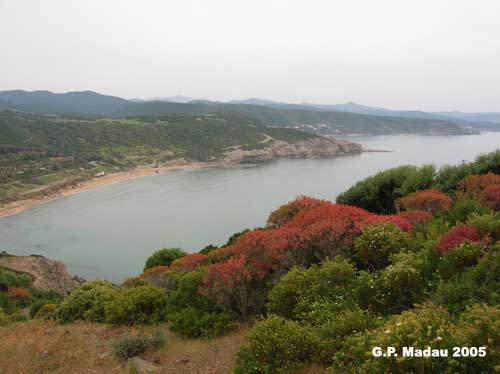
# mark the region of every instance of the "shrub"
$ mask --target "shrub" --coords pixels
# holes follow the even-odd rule
[[[168,266],[175,260],[188,254],[179,248],[163,248],[153,253],[146,261],[144,269],[145,270],[159,265]]]
[[[237,355],[237,359],[235,373],[287,373],[292,370],[300,367],[311,361],[317,349],[318,342],[318,338],[310,328],[293,321],[289,321],[280,317],[272,316],[267,319],[255,325],[248,337],[249,343],[241,348]]]
[[[419,190],[431,188],[435,174],[435,170],[433,166],[429,165],[420,168],[413,166],[403,166],[386,170],[378,173],[359,182],[337,197],[337,203],[355,206],[379,214],[392,214],[396,213],[395,200],[400,197]]]
[[[378,215],[376,216],[372,216],[368,218],[361,222],[361,226],[377,224],[383,222],[390,222],[395,224],[401,230],[406,232],[411,231],[412,227],[410,222],[404,218],[397,215],[388,215],[382,216]]]
[[[468,267],[475,266],[478,262],[479,257],[482,255],[485,249],[483,243],[478,243],[466,241],[454,247],[454,249],[445,253],[440,259],[438,267],[438,272],[442,278],[447,279],[459,273]]]
[[[498,185],[487,186],[481,195],[481,199],[485,204],[487,206],[491,209],[496,211],[500,211],[500,184],[496,184]]]
[[[30,317],[33,318],[34,318],[37,313],[44,305],[49,304],[53,304],[54,302],[53,300],[49,299],[38,299],[31,304],[30,309]]]
[[[7,313],[11,313],[15,308],[15,306],[13,302],[6,292],[0,292],[0,308],[3,312]]]
[[[151,284],[157,287],[161,287],[165,286],[164,278],[164,274],[168,272],[170,268],[164,265],[159,265],[146,269],[140,276],[140,278],[146,281],[147,284]]]
[[[228,331],[228,325],[231,320],[231,316],[227,313],[207,313],[191,307],[188,307],[168,314],[167,318],[170,323],[171,330],[184,336],[191,338],[195,338],[199,337],[210,338],[217,336]]]
[[[166,295],[165,290],[152,286],[141,286],[122,290],[117,295],[105,305],[106,319],[107,322],[117,324],[138,324],[157,323],[164,319],[166,300]]]
[[[453,359],[449,357],[426,359],[419,357],[406,357],[402,360],[398,357],[374,357],[371,350],[375,347],[395,347],[399,349],[403,347],[412,347],[423,349],[430,346],[434,349],[448,349],[456,345],[456,340],[452,334],[453,327],[449,313],[444,309],[428,303],[418,307],[418,308],[404,312],[391,318],[382,326],[374,330],[363,333],[354,334],[346,338],[341,349],[335,355],[332,369],[333,373],[444,373]]]
[[[299,213],[303,211],[311,209],[327,203],[326,201],[305,196],[298,196],[296,199],[280,207],[269,215],[267,222],[267,226],[271,228],[277,228],[282,226],[293,218]]]
[[[436,190],[421,190],[401,198],[397,199],[396,204],[400,209],[411,210],[419,210],[426,211],[434,215],[438,213],[446,213],[450,208],[453,202],[452,198],[441,192]]]
[[[405,219],[413,225],[425,223],[434,217],[429,212],[418,210],[406,210],[408,211],[399,212],[398,215],[399,216]]]
[[[458,183],[458,189],[457,196],[465,196],[473,198],[478,198],[485,189],[490,186],[500,184],[500,176],[492,173],[488,173],[480,175],[477,174],[468,176]]]
[[[282,277],[271,289],[268,296],[269,300],[267,306],[268,312],[282,316],[291,319],[300,319],[305,315],[310,312],[313,303],[322,300],[328,300],[338,305],[341,310],[348,302],[351,306],[351,285],[355,282],[356,270],[354,266],[346,260],[339,257],[326,261],[319,265],[315,265],[307,269],[299,268],[294,268]]]
[[[32,298],[32,296],[29,290],[25,288],[19,287],[10,287],[8,290],[8,294],[9,298],[19,305],[24,306],[28,305],[30,301]]]
[[[134,277],[136,278],[128,278],[124,280],[121,286],[123,287],[121,288],[131,288],[135,287],[148,285],[148,282],[142,278],[138,277]]]
[[[113,300],[118,295],[119,289],[111,283],[104,281],[89,281],[71,292],[71,293],[62,303],[58,311],[59,316],[63,322],[70,322],[81,319],[93,322],[104,322],[105,318],[105,304]]]
[[[9,269],[4,268],[0,268],[0,285],[7,287],[17,287],[28,288],[32,283],[32,279],[30,275],[24,273],[20,273]]]
[[[446,219],[453,225],[465,222],[469,216],[474,213],[479,214],[485,214],[490,211],[487,207],[477,200],[469,198],[461,198],[455,202],[447,214]]]
[[[209,259],[208,255],[200,253],[193,253],[180,258],[172,262],[171,269],[188,271],[192,271],[201,266],[208,263]]]
[[[376,297],[374,303],[378,312],[383,314],[398,313],[402,311],[413,307],[415,303],[422,301],[426,295],[426,291],[428,287],[426,275],[428,265],[423,253],[402,252],[391,256],[391,260],[392,264],[383,269],[375,280],[375,289]]]
[[[476,213],[469,216],[469,218],[467,221],[467,225],[478,229],[481,236],[490,236],[494,240],[500,240],[500,214],[496,213],[486,214],[480,215]]]
[[[329,364],[332,360],[334,355],[341,347],[342,342],[344,338],[354,333],[363,332],[376,326],[378,319],[356,306],[351,307],[347,309],[338,310],[337,306],[328,302],[317,302],[312,306],[311,311],[305,320],[313,325],[313,331],[318,337],[317,351],[314,354],[314,361],[325,364]]]
[[[447,233],[443,234],[439,240],[437,247],[438,252],[442,255],[449,251],[455,247],[467,241],[472,242],[479,242],[481,238],[479,231],[477,228],[463,224],[455,227]]]
[[[151,336],[132,336],[128,335],[124,336],[121,340],[116,341],[113,345],[114,353],[117,358],[125,360],[132,357],[139,355],[143,353],[150,348],[160,348],[166,344],[166,338],[161,332],[157,332]]]
[[[460,315],[455,333],[458,346],[475,347],[485,347],[487,353],[485,357],[468,357],[460,361],[455,372],[474,373],[492,373],[498,370],[498,364],[500,361],[500,308],[491,306],[476,304],[468,308],[465,312]]]
[[[291,264],[299,266],[307,266],[311,264],[319,262],[327,258],[332,258],[338,255],[345,255],[346,250],[352,243],[353,238],[360,233],[360,223],[369,218],[372,214],[362,209],[345,205],[335,204],[325,204],[318,207],[300,213],[279,230],[285,234],[285,239],[292,251],[289,251],[289,260]]]
[[[57,319],[57,307],[59,307],[55,304],[44,304],[38,311],[35,315],[34,318],[38,319],[47,320],[53,320]]]
[[[363,226],[362,232],[354,241],[354,245],[355,257],[360,266],[366,269],[375,270],[387,266],[390,254],[398,252],[407,248],[408,242],[408,236],[403,232],[393,222],[383,222],[378,224]]]

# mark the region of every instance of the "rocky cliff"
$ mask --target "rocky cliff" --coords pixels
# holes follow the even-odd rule
[[[273,140],[267,143],[271,144],[267,148],[252,150],[246,150],[239,148],[229,150],[225,154],[225,162],[229,164],[259,163],[274,160],[280,158],[296,158],[327,157],[334,157],[347,154],[358,153],[362,151],[361,145],[356,143],[329,138],[315,138],[295,143],[289,143],[284,141],[271,139]]]
[[[52,290],[64,295],[68,294],[85,281],[78,277],[72,277],[67,271],[66,267],[62,262],[51,260],[41,256],[16,256],[4,254],[0,256],[0,267],[2,267],[29,274],[33,279],[33,286],[38,289],[45,290]]]

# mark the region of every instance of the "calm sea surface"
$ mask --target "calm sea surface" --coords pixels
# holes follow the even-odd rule
[[[476,136],[419,136],[407,135],[349,138],[371,149],[389,150],[391,153],[368,153],[331,159],[282,160],[254,167],[177,171],[123,182],[95,189],[40,205],[16,215],[0,219],[0,249],[18,255],[37,254],[65,262],[71,273],[88,278],[103,278],[118,282],[127,277],[136,275],[141,272],[145,260],[151,252],[162,247],[179,246],[191,252],[197,251],[208,244],[221,245],[234,232],[264,224],[271,210],[301,194],[332,200],[355,182],[384,169],[404,164],[454,164],[472,160],[479,154],[500,148],[500,133],[484,133]]]

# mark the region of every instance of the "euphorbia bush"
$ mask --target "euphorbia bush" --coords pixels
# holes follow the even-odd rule
[[[481,199],[484,203],[487,206],[491,209],[496,211],[500,210],[500,184],[495,185],[487,186],[484,190],[481,195]]]
[[[174,270],[179,270],[192,271],[201,266],[205,264],[209,261],[209,256],[205,254],[199,253],[193,253],[180,258],[172,262],[170,268]]]
[[[10,287],[8,290],[8,296],[13,300],[19,302],[25,302],[31,299],[33,297],[32,296],[29,290],[25,288],[19,287]]]
[[[467,241],[472,242],[478,242],[482,239],[478,229],[475,227],[469,226],[465,224],[460,225],[455,227],[447,233],[443,234],[439,240],[437,248],[439,254],[443,255],[444,254],[455,247]]]
[[[489,186],[496,185],[500,185],[500,175],[495,174],[491,173],[480,175],[471,175],[463,179],[458,185],[458,190],[457,195],[461,196],[465,196],[474,198],[478,198],[485,189]]]
[[[406,210],[408,211],[403,211],[398,213],[397,215],[405,219],[413,225],[427,222],[428,221],[433,218],[432,214],[426,211],[418,210]]]
[[[296,199],[280,207],[271,213],[268,218],[267,222],[267,226],[273,228],[281,227],[288,222],[299,213],[303,211],[311,209],[327,203],[327,201],[305,196],[298,196]]]
[[[450,208],[453,202],[452,198],[441,192],[436,190],[422,190],[398,199],[396,203],[400,209],[411,210],[421,210],[426,211],[432,214],[443,213],[447,212]]]
[[[360,233],[360,224],[374,214],[359,208],[338,204],[326,204],[319,207],[300,213],[282,228],[296,231],[290,231],[288,238],[293,237],[295,241],[292,245],[293,253],[289,255],[292,263],[296,265],[302,266],[321,261],[326,258],[332,258],[340,254],[344,254],[347,247],[352,244],[353,238]]]

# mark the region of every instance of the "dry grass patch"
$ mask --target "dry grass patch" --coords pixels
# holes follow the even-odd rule
[[[167,339],[165,347],[155,351],[149,351],[140,357],[159,367],[161,373],[231,373],[234,366],[234,356],[244,342],[248,329],[244,328],[230,335],[210,340],[190,340],[181,338],[171,333],[165,325],[134,328],[126,327],[113,327],[105,325],[80,322],[64,325],[51,322],[41,322],[33,320],[14,324],[0,328],[0,374],[49,373],[126,373],[124,363],[113,355],[113,343],[127,332],[133,335],[143,333],[148,334],[158,330],[164,333]]]

